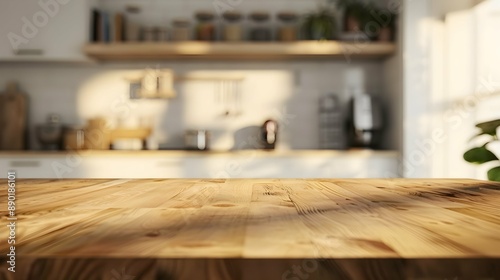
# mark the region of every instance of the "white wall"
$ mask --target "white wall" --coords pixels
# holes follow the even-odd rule
[[[318,98],[327,93],[338,93],[345,104],[350,95],[348,88],[362,86],[370,93],[384,97],[386,109],[392,112],[391,106],[397,106],[392,97],[400,94],[397,84],[400,72],[397,66],[387,74],[384,70],[400,63],[400,55],[385,66],[381,61],[350,61],[346,60],[305,62],[223,62],[201,63],[192,62],[126,63],[83,65],[13,63],[0,65],[0,90],[10,80],[17,80],[30,97],[30,126],[43,122],[49,113],[59,113],[64,122],[70,124],[84,124],[87,118],[101,116],[112,118],[123,116],[151,117],[157,140],[168,143],[171,148],[182,147],[182,136],[185,129],[209,129],[214,131],[213,149],[226,150],[238,145],[234,140],[234,133],[241,128],[260,125],[268,118],[274,118],[280,122],[282,130],[278,148],[307,149],[318,149]],[[215,101],[215,84],[204,82],[188,82],[177,85],[178,98],[167,101],[131,101],[127,99],[128,87],[125,76],[149,67],[171,68],[178,74],[197,72],[206,73],[238,71],[244,75],[242,116],[227,118],[221,117],[222,109]],[[112,12],[123,11],[126,4],[138,4],[143,8],[136,20],[145,25],[169,26],[172,19],[178,17],[186,17],[193,19],[193,12],[199,10],[217,10],[213,3],[230,3],[234,8],[246,14],[252,11],[264,9],[273,13],[284,10],[294,10],[300,13],[308,13],[326,0],[307,1],[303,0],[242,1],[210,0],[100,0],[98,6]],[[391,138],[398,130],[389,129],[390,136],[384,148],[398,148],[398,143]],[[390,123],[392,127],[400,126],[401,121],[397,117]],[[32,136],[32,147],[37,148],[36,142]],[[353,81],[352,77],[363,77]],[[386,90],[392,94],[386,95]]]
[[[383,80],[382,65],[378,62],[353,62],[349,65],[346,61],[328,62],[318,62],[204,63],[187,62],[179,63],[143,63],[88,65],[6,64],[0,66],[0,87],[4,87],[9,80],[18,80],[23,91],[30,95],[30,125],[43,122],[49,113],[57,113],[61,115],[64,122],[70,124],[83,124],[87,118],[101,116],[113,118],[124,116],[152,117],[157,140],[168,142],[171,147],[182,147],[182,136],[185,129],[209,129],[214,131],[213,149],[227,150],[234,147],[234,133],[239,129],[250,126],[259,126],[268,118],[278,119],[282,127],[279,148],[308,149],[318,148],[318,99],[322,94],[335,93],[341,95],[343,102],[347,101],[349,94],[346,84],[347,76],[355,72],[363,73],[364,81],[356,81],[373,93],[380,94],[383,90]],[[159,66],[161,68],[172,68],[177,74],[200,73],[222,73],[236,71],[244,76],[242,99],[242,116],[225,118],[221,116],[223,111],[215,100],[215,87],[213,83],[205,82],[185,82],[177,85],[178,97],[172,100],[141,100],[135,101],[127,99],[128,89],[127,76],[146,68]]]
[[[385,61],[383,65],[384,77],[384,88],[382,97],[385,104],[391,104],[387,109],[387,118],[389,123],[385,141],[386,147],[391,147],[400,151],[402,151],[403,139],[403,118],[404,114],[403,109],[403,47],[403,21],[404,17],[403,0],[388,0],[385,6],[386,10],[389,10],[396,14],[398,23],[397,37],[396,38],[398,47],[395,55]],[[398,172],[402,175],[401,171]]]

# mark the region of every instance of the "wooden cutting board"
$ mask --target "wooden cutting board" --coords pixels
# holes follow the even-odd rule
[[[26,149],[26,143],[27,111],[27,99],[26,95],[19,91],[18,88],[17,83],[12,82],[8,84],[6,92],[0,93],[0,150],[22,150]]]

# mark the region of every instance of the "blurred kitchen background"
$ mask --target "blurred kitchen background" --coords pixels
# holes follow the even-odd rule
[[[500,22],[500,1],[456,0],[365,0],[270,0],[264,1],[230,0],[99,0],[43,0],[39,1],[1,1],[0,15],[0,170],[16,170],[19,178],[322,178],[463,177],[485,179],[494,161],[479,167],[466,162],[462,154],[485,139],[469,140],[478,132],[475,123],[494,120],[500,116],[499,99],[495,94],[500,86],[500,42],[496,35]]]

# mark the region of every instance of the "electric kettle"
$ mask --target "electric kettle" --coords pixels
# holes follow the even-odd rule
[[[268,150],[274,150],[275,148],[278,137],[278,124],[276,121],[272,120],[268,120],[266,121],[265,121],[261,128],[261,134],[263,145],[263,149]]]

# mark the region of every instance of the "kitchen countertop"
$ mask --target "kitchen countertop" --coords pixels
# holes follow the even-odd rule
[[[293,277],[296,266],[313,279],[500,279],[500,184],[485,181],[443,179],[438,180],[396,179],[322,179],[315,180],[247,179],[215,179],[101,180],[18,180],[16,188],[17,233],[16,252],[18,256],[16,278],[6,270],[5,253],[0,258],[0,279],[7,279],[40,279],[107,279],[117,273],[126,273],[138,279],[307,279]],[[7,185],[3,179],[0,194],[2,201],[7,201]],[[7,241],[0,242],[0,252],[7,252]],[[7,225],[7,215],[3,211],[2,222]]]
[[[352,149],[354,150],[275,150],[271,151],[261,150],[246,150],[224,151],[200,151],[178,150],[144,150],[132,151],[110,150],[93,150],[71,151],[0,151],[0,157],[27,157],[31,158],[40,157],[59,157],[63,156],[77,154],[83,157],[101,157],[99,156],[112,157],[116,156],[119,157],[135,156],[144,157],[182,157],[191,156],[195,157],[230,156],[246,156],[250,155],[260,157],[277,157],[300,156],[335,157],[348,156],[369,157],[373,156],[388,157],[397,157],[400,152],[389,150]]]

